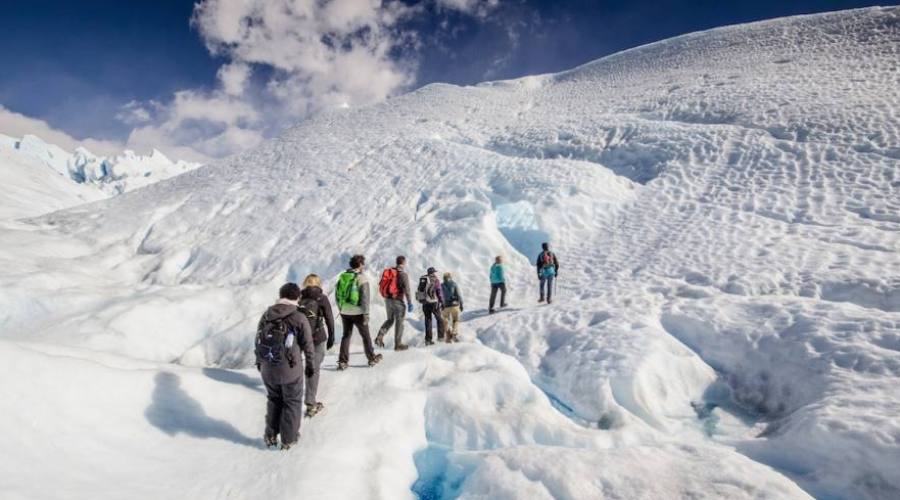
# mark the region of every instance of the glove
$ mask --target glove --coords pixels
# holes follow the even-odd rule
[[[464,308],[462,304],[459,306],[460,312],[463,312],[464,310]]]
[[[310,364],[308,364],[305,368],[305,374],[307,378],[310,378],[314,376],[315,372],[315,367]]]
[[[258,371],[261,371],[261,365],[260,363],[256,363],[256,367]]]
[[[327,350],[329,350],[333,347],[335,340],[334,335],[330,335],[327,340],[326,347]]]
[[[414,309],[414,307],[412,303],[411,302],[407,304],[407,311],[408,313],[412,313]]]

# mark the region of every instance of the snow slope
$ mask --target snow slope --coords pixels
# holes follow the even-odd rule
[[[369,108],[337,111],[308,121],[254,150],[95,205],[56,213],[0,233],[0,350],[12,372],[52,364],[59,350],[75,374],[87,369],[102,394],[88,406],[85,384],[67,380],[58,393],[73,395],[60,413],[91,427],[116,400],[116,424],[88,442],[115,457],[115,468],[82,468],[75,437],[50,488],[98,492],[100,484],[124,484],[118,496],[158,497],[162,479],[174,474],[189,497],[245,497],[265,470],[268,492],[283,480],[324,497],[527,498],[789,497],[894,498],[900,495],[900,401],[894,388],[900,380],[900,119],[900,8],[890,7],[789,18],[696,33],[622,52],[567,72],[469,87],[434,85]],[[403,252],[416,274],[429,265],[455,273],[468,302],[461,345],[387,355],[383,367],[325,375],[327,414],[308,423],[299,454],[258,456],[245,445],[259,432],[263,401],[252,372],[219,370],[250,366],[252,326],[278,285],[316,271],[332,284],[352,253],[365,253],[375,271]],[[33,413],[0,416],[4,430],[34,422],[34,433],[2,432],[11,464],[44,464],[46,457],[26,440],[49,436]],[[533,261],[543,240],[552,241],[563,264],[554,305],[536,307]],[[486,316],[487,268],[498,253],[507,257],[512,309]],[[6,478],[6,489],[29,497],[29,475]],[[54,391],[59,377],[48,376],[18,390]],[[118,386],[122,369],[137,378],[127,389]],[[118,448],[130,438],[140,443],[132,453]],[[121,480],[145,470],[140,483]],[[372,324],[384,318],[376,305]]]
[[[17,139],[0,134],[0,192],[5,200],[0,209],[0,219],[12,219],[35,216],[91,201],[99,200],[186,172],[201,165],[182,161],[173,162],[156,149],[148,156],[138,155],[129,150],[112,157],[99,157],[82,147],[71,153],[31,135]]]

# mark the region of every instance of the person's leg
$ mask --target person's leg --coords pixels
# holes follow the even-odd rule
[[[326,348],[326,342],[322,342],[315,345],[315,359],[316,373],[311,377],[306,377],[305,405],[310,406],[314,406],[317,401],[317,390],[320,374],[320,368],[325,356]]]
[[[295,381],[290,383],[282,384],[281,387],[283,402],[283,408],[280,417],[281,435],[283,444],[293,444],[298,440],[301,421],[303,410],[303,398],[304,376],[302,376]]]
[[[547,301],[549,304],[552,300],[552,294],[554,278],[553,276],[548,276],[547,279]]]
[[[342,329],[342,336],[339,355],[339,363],[349,363],[349,351],[353,325],[353,316],[348,316],[341,313]]]
[[[457,340],[458,336],[458,327],[460,320],[460,307],[454,307],[451,313],[451,317],[452,327],[451,329],[452,333],[452,340]]]
[[[507,305],[505,297],[506,297],[506,284],[502,282],[499,286],[501,292],[500,297],[500,307],[506,307]]]
[[[493,311],[498,289],[499,289],[499,284],[495,284],[491,283],[491,290],[489,304],[489,311]],[[501,307],[503,302],[502,297],[501,298]]]
[[[402,345],[402,340],[405,326],[406,304],[401,300],[394,300],[393,302],[395,321],[394,325],[395,329],[395,347]]]
[[[267,396],[267,410],[265,418],[265,435],[267,439],[272,439],[278,436],[280,429],[280,421],[282,410],[282,397],[279,385],[266,382],[264,378],[264,384],[266,388]]]
[[[395,314],[393,304],[394,300],[389,298],[385,299],[386,319],[379,329],[376,338],[376,345],[383,348],[383,339],[386,333],[395,322]]]
[[[540,277],[540,295],[539,302],[543,302],[545,298],[545,287],[547,280],[544,276]]]
[[[450,320],[450,312],[451,308],[448,307],[441,310],[441,315],[443,323],[447,325],[445,333],[445,338],[448,343],[451,339],[451,335]]]
[[[426,342],[431,342],[433,339],[432,320],[432,316],[434,312],[431,304],[423,304],[423,315],[425,326],[425,338]]]
[[[375,356],[375,354],[371,338],[367,321],[365,315],[356,315],[354,321],[362,338],[364,350],[367,359],[371,361]]]
[[[445,337],[446,325],[442,317],[441,313],[443,309],[441,306],[436,304],[434,314],[437,325],[438,340],[443,340]]]

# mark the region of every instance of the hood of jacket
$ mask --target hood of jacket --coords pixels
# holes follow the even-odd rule
[[[324,293],[320,287],[316,286],[313,286],[305,288],[301,291],[301,298],[309,298],[318,300]]]
[[[290,303],[291,304],[283,303],[277,303],[268,308],[264,315],[265,321],[272,321],[285,318],[291,315],[293,312],[297,311],[297,305]]]

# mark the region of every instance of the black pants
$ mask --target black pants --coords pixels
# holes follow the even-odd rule
[[[505,283],[491,283],[491,290],[489,306],[489,310],[493,310],[494,308],[495,301],[498,290],[500,291],[500,307],[506,307],[505,294],[506,296],[506,288]]]
[[[438,339],[441,340],[444,338],[444,327],[442,318],[440,313],[441,309],[440,304],[436,303],[424,303],[423,308],[425,328],[425,337],[426,341],[433,341],[432,318],[433,316],[437,324],[438,334]]]
[[[372,360],[375,356],[367,321],[366,315],[347,315],[341,314],[343,332],[340,347],[339,362],[345,363],[349,363],[349,352],[353,326],[355,325],[362,338],[365,354],[368,360]]]
[[[295,443],[299,437],[299,430],[302,416],[303,400],[304,377],[300,376],[296,381],[282,384],[275,384],[263,379],[267,393],[267,399],[266,428],[265,433],[267,437],[275,437],[280,434],[282,443],[291,444]]]

